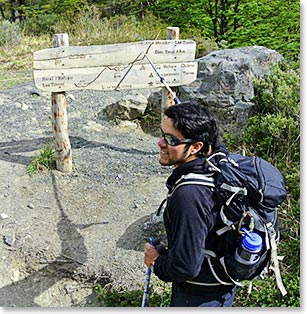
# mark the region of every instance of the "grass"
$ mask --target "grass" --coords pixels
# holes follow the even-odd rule
[[[56,156],[50,144],[47,144],[40,152],[39,154],[32,157],[32,161],[31,162],[27,167],[27,173],[31,175],[35,174],[42,171],[56,168]]]
[[[0,47],[0,91],[9,88],[15,85],[21,83],[33,81],[33,69],[32,65],[33,59],[33,53],[34,51],[42,49],[42,47],[46,47],[50,46],[51,40],[46,36],[41,36],[39,40],[31,36],[24,36],[20,43],[14,45],[8,46],[4,46]]]
[[[143,286],[139,289],[135,290],[128,290],[122,287],[109,286],[105,286],[97,285],[96,290],[98,301],[102,302],[106,307],[141,307],[144,291]],[[149,292],[146,303],[147,307],[168,307],[170,302],[171,292],[171,283],[163,283],[160,281],[155,280],[156,284],[150,283]]]

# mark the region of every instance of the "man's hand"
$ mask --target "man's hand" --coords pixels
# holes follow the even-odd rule
[[[144,262],[148,268],[151,264],[152,266],[154,262],[158,257],[160,255],[157,249],[149,243],[146,243],[144,247]]]

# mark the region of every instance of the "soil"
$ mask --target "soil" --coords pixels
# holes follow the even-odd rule
[[[94,287],[98,284],[103,285],[123,286],[128,289],[142,288],[145,282],[146,268],[143,262],[143,247],[147,236],[156,236],[156,225],[151,224],[151,220],[166,193],[165,180],[172,169],[161,167],[158,160],[157,137],[143,130],[140,123],[130,122],[116,122],[98,119],[100,111],[107,105],[119,99],[125,94],[140,93],[149,96],[148,90],[115,92],[85,91],[67,92],[69,134],[72,147],[73,172],[68,175],[56,170],[45,171],[32,175],[27,174],[27,167],[31,162],[33,156],[38,155],[47,144],[53,143],[51,124],[51,96],[36,89],[32,83],[26,83],[0,92],[1,129],[0,136],[0,170],[2,178],[0,182],[0,306],[5,307],[88,307],[104,306],[98,299]]]

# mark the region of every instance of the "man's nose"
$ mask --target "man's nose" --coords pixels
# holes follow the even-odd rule
[[[161,147],[166,147],[167,145],[167,144],[163,137],[161,137],[158,142],[158,146]]]

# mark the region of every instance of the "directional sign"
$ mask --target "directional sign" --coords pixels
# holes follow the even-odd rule
[[[145,57],[145,52],[154,63],[159,63],[180,62],[193,61],[195,58],[196,43],[191,40],[159,40],[154,41],[147,41],[107,45],[95,46],[71,46],[46,49],[34,52],[33,57],[33,70],[56,69],[88,67],[95,67],[113,65],[138,64],[148,63]]]
[[[72,46],[53,48],[34,52],[33,58],[34,78],[35,84],[37,88],[47,91],[55,92],[71,90],[84,89],[104,90],[125,89],[155,88],[164,86],[148,61],[145,54],[151,59],[160,74],[169,86],[177,86],[189,84],[195,80],[197,75],[197,62],[194,62],[196,46],[196,42],[189,40],[159,40],[157,41],[148,41],[110,45],[94,46],[82,46],[78,47]]]
[[[42,90],[56,92],[70,90],[86,89],[101,90],[155,88],[164,86],[160,81],[150,64],[140,64],[142,65],[118,66],[111,66],[91,68],[79,68],[60,70],[52,70],[36,71],[35,80],[35,85]],[[156,67],[160,74],[165,80],[169,86],[179,86],[191,83],[196,79],[197,71],[197,62],[189,62],[185,63],[158,64]]]

